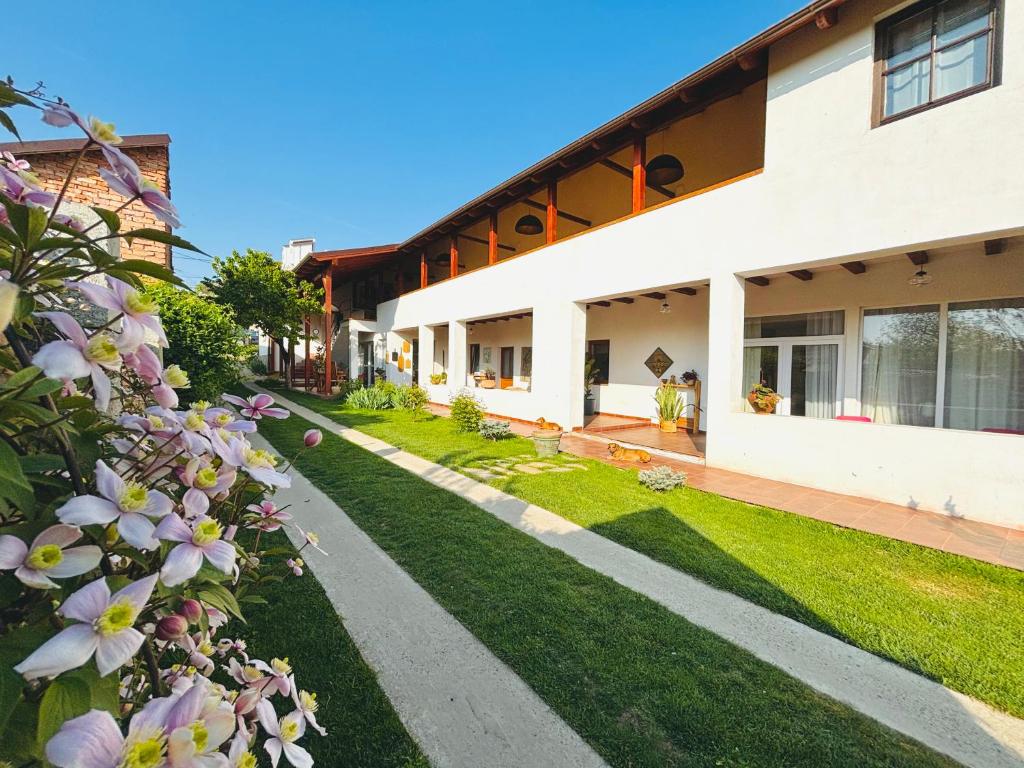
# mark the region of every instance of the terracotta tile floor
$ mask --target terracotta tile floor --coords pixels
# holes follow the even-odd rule
[[[663,464],[687,473],[688,486],[745,502],[774,508],[846,527],[865,531],[1024,571],[1024,532],[853,496],[844,495],[705,466],[688,461],[655,456],[651,466]],[[560,446],[562,451],[625,468],[637,468],[636,464],[612,460],[607,451],[607,442],[577,434],[564,434]],[[626,438],[623,433],[631,430],[616,430],[600,436],[604,439],[648,444]],[[513,433],[528,436],[533,430],[533,426],[511,421]],[[448,416],[448,407],[430,404],[430,411],[438,415]],[[690,435],[684,431],[674,435]]]
[[[648,421],[648,425],[628,427],[619,426],[603,427],[586,426],[583,432],[598,435],[603,438],[701,458],[704,456],[705,436],[702,432],[695,435],[681,429],[674,433],[665,433]]]

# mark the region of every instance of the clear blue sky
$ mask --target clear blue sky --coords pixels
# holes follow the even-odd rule
[[[172,136],[172,195],[185,225],[179,233],[214,255],[251,247],[278,253],[289,238],[314,236],[320,249],[399,241],[480,193],[658,91],[803,5],[799,0],[550,2],[178,2],[113,6],[61,0],[45,4],[46,38],[20,33],[40,26],[40,9],[27,2],[5,8],[4,68],[23,86],[39,80],[78,109],[115,123],[122,134],[167,132]],[[19,125],[26,140],[70,135],[47,128],[24,112]],[[204,263],[176,257],[176,269],[191,283],[209,271]]]

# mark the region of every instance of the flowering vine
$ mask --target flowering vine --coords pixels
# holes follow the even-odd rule
[[[261,748],[275,768],[282,758],[297,768],[313,765],[302,741],[308,728],[322,735],[316,695],[298,687],[295,671],[287,658],[251,658],[244,643],[225,634],[269,578],[260,538],[292,523],[291,515],[272,501],[273,490],[291,484],[278,457],[249,441],[261,418],[286,418],[289,414],[266,395],[223,397],[224,404],[182,403],[179,392],[189,389],[188,372],[162,364],[160,351],[167,346],[157,303],[146,291],[146,280],[180,281],[158,265],[114,257],[113,241],[140,239],[198,251],[192,244],[162,228],[122,230],[119,211],[138,201],[169,228],[181,224],[175,207],[122,150],[114,124],[84,117],[61,99],[48,99],[41,87],[20,90],[10,79],[0,83],[0,124],[17,135],[11,112],[36,110],[50,126],[78,128],[85,140],[60,192],[44,189],[28,162],[6,151],[0,158],[0,758],[18,766],[51,764],[60,768],[254,767]],[[64,204],[69,181],[83,155],[98,151],[107,165],[99,172],[111,190],[126,200],[116,211],[93,207],[91,217],[77,215]],[[300,531],[306,546],[323,552],[314,533]],[[302,559],[289,559],[287,571],[301,576]],[[305,449],[319,445],[320,433],[309,432]]]

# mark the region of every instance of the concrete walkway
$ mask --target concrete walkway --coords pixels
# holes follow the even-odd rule
[[[714,632],[819,691],[969,766],[980,768],[1024,767],[1024,722],[848,644],[709,585],[589,531],[557,515],[326,418],[275,393],[269,393],[301,417],[470,502],[547,545],[563,551],[581,563],[650,598],[689,621]]]
[[[292,488],[277,491],[274,502],[289,509],[303,529],[316,531],[328,557],[315,552],[304,553],[305,562],[323,586],[336,611],[406,727],[434,768],[478,768],[483,765],[504,768],[552,765],[585,768],[608,768],[602,759],[507,666],[494,655],[411,578],[330,499],[305,478],[292,469]],[[293,527],[287,533],[297,547],[305,543]],[[264,439],[254,434],[251,441],[259,447],[270,447]]]

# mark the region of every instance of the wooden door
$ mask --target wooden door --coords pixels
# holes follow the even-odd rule
[[[509,388],[513,386],[514,367],[514,347],[501,347],[500,352],[500,388],[505,389]]]

